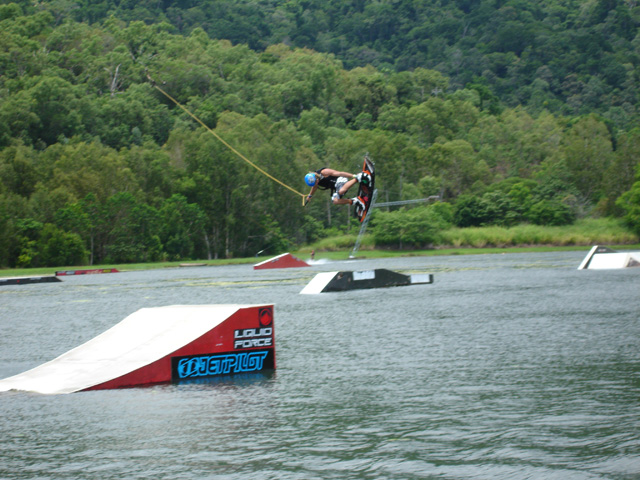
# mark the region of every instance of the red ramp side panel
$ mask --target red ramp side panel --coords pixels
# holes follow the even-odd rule
[[[160,383],[199,380],[215,376],[275,369],[275,341],[272,305],[200,305],[196,306],[175,306],[141,309],[99,336],[47,363],[16,376],[0,381],[0,391],[23,390],[45,393],[69,393],[78,391],[132,387]]]
[[[273,316],[273,306],[253,306],[240,308],[221,323],[197,339],[156,361],[116,379],[89,388],[86,390],[110,389],[162,383],[198,380],[224,375],[256,372],[264,370],[275,369],[275,354]]]
[[[309,267],[310,265],[294,256],[289,253],[285,253],[259,263],[254,265],[254,270],[261,269],[291,268],[302,267]]]

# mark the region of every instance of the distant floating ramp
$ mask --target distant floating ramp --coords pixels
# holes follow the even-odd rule
[[[70,270],[56,271],[54,275],[58,276],[82,275],[89,274],[117,273],[120,271],[115,268],[98,268],[96,269],[88,269]]]
[[[301,267],[309,267],[310,265],[294,256],[289,253],[285,253],[277,256],[254,265],[254,270],[263,269],[292,268]]]
[[[616,269],[632,267],[640,267],[640,252],[619,252],[605,246],[600,246],[596,245],[591,249],[578,268],[579,270],[584,269]]]
[[[275,345],[273,315],[273,305],[202,305],[188,306],[176,305],[172,306],[140,309],[100,335],[51,361],[23,373],[0,381],[0,391],[19,390],[50,394],[59,394],[90,390],[123,388],[162,383],[200,380],[225,375],[275,369]]]
[[[22,285],[27,284],[42,283],[61,282],[61,280],[55,276],[51,275],[46,275],[44,276],[18,277],[14,277],[0,278],[0,286],[11,285]]]
[[[433,274],[427,274],[407,275],[395,272],[385,269],[374,269],[376,270],[358,271],[353,271],[325,272],[317,274],[300,293],[303,294],[316,294],[320,293],[362,289],[380,288],[433,283]]]

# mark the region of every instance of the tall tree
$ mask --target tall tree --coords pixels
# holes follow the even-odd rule
[[[572,175],[576,187],[586,201],[597,201],[603,194],[605,175],[613,161],[613,153],[611,136],[605,124],[592,114],[578,120],[571,128],[564,137],[563,148],[567,166]]]

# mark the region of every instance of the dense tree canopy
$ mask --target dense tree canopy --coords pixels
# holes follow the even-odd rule
[[[305,189],[302,178],[305,172],[325,165],[356,172],[366,151],[377,162],[379,194],[385,201],[439,194],[453,209],[379,217],[377,240],[389,244],[391,232],[423,231],[403,244],[428,243],[434,225],[510,225],[520,222],[562,224],[590,214],[622,215],[634,226],[640,139],[638,129],[639,11],[634,2],[445,2],[348,2],[326,1],[82,2],[0,2],[0,266],[31,266],[239,256],[264,251],[273,253],[322,236],[324,230],[354,228],[347,208],[333,208],[325,198],[302,209],[299,196],[252,168],[155,88],[147,75],[245,157],[295,190]]]
[[[266,51],[269,46],[281,44],[333,54],[349,69],[370,64],[381,70],[410,71],[420,68],[435,70],[449,78],[451,87],[456,89],[472,85],[480,93],[482,105],[495,108],[495,99],[507,106],[527,105],[537,112],[543,109],[567,115],[581,115],[595,111],[614,122],[632,122],[638,111],[637,83],[640,76],[640,40],[637,35],[640,24],[640,6],[635,1],[613,0],[544,0],[533,2],[510,0],[440,2],[435,0],[397,1],[292,0],[287,2],[274,2],[270,0],[222,0],[143,2],[117,1],[90,2],[82,0],[75,2],[43,2],[38,5],[50,12],[56,25],[71,19],[91,24],[107,22],[111,16],[128,22],[140,21],[150,24],[166,23],[175,34],[190,35],[195,29],[203,29],[210,38],[229,40],[233,45],[246,45],[254,51]],[[30,13],[36,11],[28,1],[18,2]]]

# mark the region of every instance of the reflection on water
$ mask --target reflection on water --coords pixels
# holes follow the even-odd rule
[[[277,372],[207,382],[51,396],[14,392],[0,394],[0,478],[48,479],[85,478],[241,479],[420,478],[469,479],[487,478],[630,479],[640,476],[640,309],[639,270],[576,271],[585,252],[542,253],[318,262],[310,268],[254,271],[251,266],[204,267],[68,277],[62,283],[5,287],[0,290],[0,377],[4,378],[36,366],[96,336],[139,308],[174,304],[275,303]],[[435,273],[435,284],[300,296],[302,288],[320,271],[373,269],[386,268],[406,273]]]

